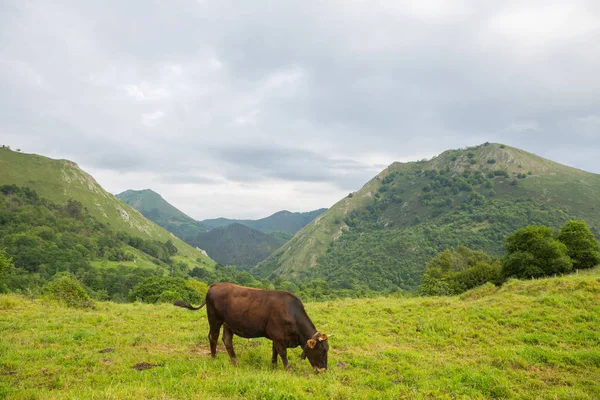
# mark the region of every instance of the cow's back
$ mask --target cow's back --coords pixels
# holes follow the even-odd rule
[[[294,315],[289,312],[290,301],[294,302],[299,299],[289,293],[282,291],[254,289],[240,286],[229,283],[215,283],[210,287],[206,297],[207,312],[209,319],[215,319],[223,321],[236,335],[247,338],[256,337],[266,337],[274,339],[272,336],[276,335],[278,330],[286,331],[295,329]]]

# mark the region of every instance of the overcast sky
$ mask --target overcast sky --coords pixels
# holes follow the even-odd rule
[[[124,1],[2,0],[0,4],[0,142],[33,153],[74,160],[113,194],[128,189],[152,188],[189,215],[198,219],[217,217],[258,218],[279,210],[304,211],[329,206],[364,183],[393,161],[412,161],[435,155],[442,151],[492,141],[516,146],[565,164],[600,174],[600,1],[454,0],[325,1],[303,0],[267,1],[188,0]]]

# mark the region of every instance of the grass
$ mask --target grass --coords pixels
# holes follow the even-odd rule
[[[251,399],[356,398],[474,399],[495,398],[541,399],[600,399],[600,269],[583,274],[531,281],[512,280],[499,289],[482,287],[460,297],[440,298],[405,298],[351,299],[306,304],[307,311],[319,329],[334,335],[330,340],[329,371],[315,376],[307,361],[299,360],[300,349],[289,349],[292,372],[270,366],[271,342],[265,339],[233,339],[241,366],[233,368],[221,345],[216,361],[209,358],[208,352],[206,311],[192,312],[167,305],[97,303],[96,309],[84,311],[64,308],[56,304],[10,295],[0,296],[0,398],[27,399],[159,398],[164,399],[246,398]],[[131,368],[139,363],[150,363],[154,368],[139,371]]]

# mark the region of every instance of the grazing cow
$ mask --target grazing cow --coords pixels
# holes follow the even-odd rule
[[[317,373],[327,370],[328,335],[318,332],[308,316],[300,299],[287,291],[254,289],[227,283],[213,283],[207,293],[205,301],[198,307],[193,307],[188,303],[180,300],[176,301],[174,305],[192,310],[200,310],[205,304],[207,309],[207,315],[210,328],[208,335],[212,357],[216,357],[216,348],[221,326],[224,325],[222,339],[231,360],[236,366],[238,362],[234,350],[232,340],[234,334],[246,338],[266,337],[272,340],[272,362],[275,367],[279,354],[286,369],[290,368],[287,357],[287,348],[302,347],[303,351],[301,359],[307,358]]]

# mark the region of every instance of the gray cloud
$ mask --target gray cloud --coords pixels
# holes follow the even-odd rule
[[[5,144],[54,157],[71,158],[94,174],[110,191],[157,185],[191,208],[183,211],[200,217],[231,216],[250,210],[237,196],[257,202],[251,211],[261,217],[282,208],[304,209],[307,205],[328,206],[346,191],[358,189],[383,166],[393,161],[426,158],[447,149],[493,141],[502,142],[600,174],[598,123],[600,119],[600,3],[589,0],[506,0],[497,2],[425,0],[387,0],[380,3],[308,0],[236,2],[223,0],[153,2],[137,1],[78,2],[65,0],[7,0],[0,7],[0,136]],[[295,203],[301,189],[309,197]]]

